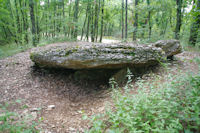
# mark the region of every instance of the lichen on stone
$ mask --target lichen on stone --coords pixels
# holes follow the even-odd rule
[[[35,52],[30,55],[31,60],[38,64],[42,66],[55,67],[69,68],[74,69],[99,69],[103,68],[110,69],[115,69],[127,67],[131,65],[136,66],[143,66],[151,64],[159,63],[160,60],[165,57],[169,55],[173,55],[179,53],[181,48],[180,44],[176,41],[163,41],[165,42],[159,43],[160,45],[139,45],[131,43],[125,44],[88,44],[83,46],[81,45],[76,46],[72,47],[63,46],[63,47],[49,49],[42,52]],[[167,42],[171,42],[169,44],[169,49],[163,49],[162,44],[164,45],[168,45]]]

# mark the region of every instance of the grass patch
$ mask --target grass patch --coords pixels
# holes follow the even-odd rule
[[[196,45],[194,46],[187,43],[189,42],[181,41],[181,43],[185,51],[198,52],[200,51],[200,43],[196,43]]]
[[[31,48],[32,48],[34,47],[30,44],[24,45],[18,45],[14,43],[13,44],[1,45],[0,46],[0,59],[2,59],[6,57],[14,55],[18,53],[23,52]],[[49,39],[45,39],[41,40],[39,44],[36,46],[39,47],[47,45],[51,43],[62,42],[70,41],[74,41],[76,40],[65,38],[53,38]]]
[[[10,56],[11,56],[18,53],[22,52],[32,47],[32,46],[29,45],[21,46],[14,44],[9,44],[5,45],[0,45],[0,59]]]

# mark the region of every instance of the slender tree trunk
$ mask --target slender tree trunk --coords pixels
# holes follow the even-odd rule
[[[7,26],[7,29],[10,34],[10,35],[15,37],[15,43],[17,43],[16,36],[16,34],[15,36]]]
[[[103,31],[105,37],[106,35],[106,30],[109,24],[108,22],[107,25],[104,25],[104,33]]]
[[[34,8],[34,4],[33,0],[29,0],[30,14],[32,26],[32,36],[33,46],[37,46],[36,41],[36,34],[35,23],[35,19]]]
[[[46,26],[45,24],[46,28],[45,27],[46,31],[46,35],[45,33],[46,39],[48,36],[48,15],[47,14],[49,7],[47,9],[47,7],[49,4],[48,5],[49,0],[48,0],[47,5],[47,6],[45,6],[46,19]]]
[[[59,34],[60,32],[61,34],[61,30],[62,28],[60,27],[64,27],[62,25],[62,19],[63,13],[62,15],[63,11],[62,4],[64,3],[62,2],[63,3],[59,2],[58,5],[58,11],[57,12],[59,13],[57,13],[60,19],[58,20],[60,21],[58,26],[57,26]]]
[[[25,25],[24,23],[26,33],[25,34],[25,38],[27,44],[29,42],[28,33],[29,24],[28,21],[28,15],[26,11],[25,11],[24,15],[25,19]],[[27,2],[28,1],[25,1],[24,5],[27,9],[27,4],[28,6]]]
[[[180,30],[182,22],[182,14],[181,16],[182,12],[181,13],[182,5],[182,0],[176,0],[177,8],[177,19],[175,33],[175,39],[179,39],[180,37]]]
[[[91,19],[90,21],[91,15],[91,5],[89,0],[88,1],[88,20],[87,27],[86,38],[88,42],[89,40],[89,35],[90,27],[90,23]]]
[[[28,27],[27,24],[24,13],[27,13],[22,10],[25,8],[25,7],[23,3],[22,4],[22,0],[19,1],[19,2],[21,14],[22,15],[23,29],[23,34],[25,34],[25,38],[24,38],[27,44],[28,42],[28,35],[27,31]],[[23,5],[23,6],[22,7],[22,5]]]
[[[98,4],[97,0],[93,1],[95,2],[95,10],[94,23],[94,30],[93,34],[94,40],[95,42],[96,34],[97,24],[98,24],[97,20],[98,8]]]
[[[85,26],[88,18],[87,17],[87,12],[86,10],[86,15],[82,29],[81,36],[81,41],[83,38],[84,33],[85,29]]]
[[[191,26],[190,35],[189,39],[189,43],[194,46],[195,46],[197,39],[198,35],[198,31],[200,28],[200,13],[196,14],[198,15],[194,14],[197,16],[194,16],[193,20],[194,18],[193,22],[194,21],[192,25]],[[200,9],[200,0],[197,0],[196,12],[197,10],[199,13]]]
[[[135,13],[135,17],[134,28],[133,37],[133,41],[135,41],[137,37],[136,38],[137,34],[138,22],[138,14],[137,10],[138,0],[135,0],[135,9],[136,7]]]
[[[151,36],[152,29],[151,20],[151,13],[150,4],[150,0],[147,0],[148,10],[148,16],[149,30],[148,37],[150,40]]]
[[[174,27],[172,20],[173,16],[172,18],[172,11],[170,9],[170,13],[169,20],[171,29],[173,29],[173,25]]]
[[[53,32],[53,37],[55,37],[56,33],[56,19],[55,21],[56,15],[56,4],[54,4],[54,16],[53,25],[54,29],[53,27],[54,31]],[[55,3],[55,0],[54,1]]]
[[[148,22],[148,18],[146,19],[145,20],[144,24],[142,24],[142,32],[141,37],[144,38],[145,32],[145,26],[146,26]]]
[[[114,24],[110,24],[108,31],[108,35],[111,36],[112,36]]]
[[[93,16],[93,9],[91,12],[92,17],[91,18],[91,41],[94,42],[94,29]]]
[[[127,41],[127,34],[128,36],[127,29],[128,25],[127,21],[128,17],[128,0],[126,0],[126,10],[125,23],[125,38]]]
[[[93,6],[90,8],[92,8],[91,11],[91,41],[94,42],[94,19]]]
[[[102,42],[103,33],[104,25],[104,0],[103,1],[102,6],[102,10],[101,23],[101,29],[100,42]]]
[[[71,0],[69,0],[69,9],[68,13],[69,11],[68,16],[71,21]],[[66,36],[70,37],[71,29],[71,22],[69,22],[68,25],[68,35]]]
[[[124,0],[122,0],[122,41],[124,38]]]
[[[47,1],[48,7],[48,11],[47,9],[48,14],[49,15],[47,15],[49,19],[47,21],[50,26],[51,29],[51,23],[50,19],[51,21],[50,10],[49,12],[50,6],[50,1],[49,0]],[[46,36],[50,37],[51,35],[50,36],[51,32],[52,31],[48,31],[48,35]]]
[[[56,5],[57,9],[56,13],[57,12],[56,14],[57,22],[56,28],[58,33],[60,33],[61,31],[61,14],[62,8],[61,10],[61,5],[60,0],[58,3],[56,0],[57,6]],[[60,34],[56,34],[58,35]],[[58,20],[58,18],[59,18],[59,19]]]
[[[36,31],[37,35],[36,33],[37,37],[36,35],[37,39],[36,37],[37,40],[37,44],[39,42],[40,38],[40,33],[39,22],[39,18],[38,7],[38,3],[36,1],[35,3],[36,9],[35,7],[36,11]]]
[[[62,5],[63,19],[63,23],[62,21],[63,27],[63,32],[66,37],[66,32],[65,19],[65,4],[64,0],[62,1]]]
[[[162,34],[164,38],[167,28],[168,24],[168,23],[166,20],[164,27],[163,28],[163,33]]]
[[[79,7],[79,0],[76,0],[75,2],[75,6],[74,19],[75,24],[74,35],[73,37],[76,39],[77,39],[78,31],[78,23],[77,25],[78,21],[78,17]]]
[[[8,29],[9,33],[13,36],[14,36],[15,43],[18,44],[18,39],[16,35],[17,33],[17,29],[16,31],[17,27],[16,22],[15,24],[14,22],[13,27],[15,27],[14,33],[15,32],[14,34],[11,32],[9,28]],[[10,7],[9,5],[10,8],[12,19],[16,20],[15,19],[17,18],[15,18],[11,4],[11,0],[9,0],[9,3]]]
[[[6,30],[4,26],[3,27],[2,25],[5,36],[6,41],[8,37]]]
[[[89,10],[88,12],[89,8],[89,0],[88,1],[88,3],[86,11],[86,15],[84,23],[82,28],[81,39],[82,41],[83,38],[85,27],[88,17],[88,14]]]
[[[100,10],[101,4],[101,0],[97,0],[99,1],[98,8],[97,21],[97,26],[96,30],[97,28],[96,33],[96,43],[98,39],[98,33],[99,35],[98,31],[99,33],[99,20]]]
[[[16,16],[17,26],[17,33],[16,37],[17,35],[17,39],[21,44],[21,36],[20,38],[21,34],[21,27],[20,18],[18,10],[18,5],[17,0],[15,0]]]

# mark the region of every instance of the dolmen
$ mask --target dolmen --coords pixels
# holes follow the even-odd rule
[[[146,71],[147,67],[156,65],[162,62],[166,61],[166,58],[173,59],[173,56],[182,52],[182,48],[180,42],[177,40],[161,40],[151,44],[122,43],[111,44],[97,43],[93,43],[79,44],[71,46],[64,44],[58,47],[51,47],[44,50],[36,51],[31,53],[30,56],[31,60],[38,66],[44,68],[57,68],[72,69],[76,71],[73,76],[76,80],[88,80],[93,79],[94,81],[99,80],[109,79],[110,77],[114,77],[118,83],[122,85],[126,81],[127,67],[134,73],[135,71],[139,72],[141,71]]]
[[[30,56],[31,60],[36,64],[41,67],[61,68],[74,69],[118,69],[126,67],[137,66],[139,67],[153,65],[158,63],[162,61],[166,58],[170,58],[173,56],[182,52],[182,48],[179,41],[175,40],[162,40],[149,45],[129,43],[125,44],[119,43],[114,44],[94,43],[83,45],[78,45],[71,47],[64,46],[56,48],[52,47],[44,51],[32,52]]]

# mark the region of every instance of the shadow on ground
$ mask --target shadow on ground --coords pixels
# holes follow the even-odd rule
[[[31,71],[31,75],[33,79],[34,80],[38,80],[41,88],[44,88],[49,90],[56,94],[61,98],[66,98],[72,102],[79,102],[83,100],[85,98],[93,100],[99,97],[103,97],[105,91],[109,91],[109,79],[118,72],[117,82],[118,80],[121,87],[122,86],[126,83],[127,76],[126,78],[127,71],[126,67],[122,72],[118,73],[121,70],[117,69],[113,70],[109,69],[105,69],[83,70],[64,69],[46,68],[41,68],[35,65],[33,65]],[[134,76],[133,79],[134,80],[138,79],[138,77],[142,77],[145,74],[158,71],[160,67],[160,65],[156,65],[152,66],[139,68],[133,67],[130,68]]]

